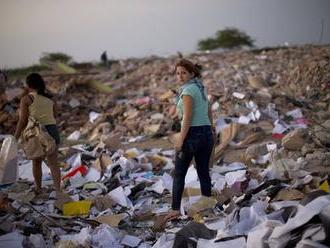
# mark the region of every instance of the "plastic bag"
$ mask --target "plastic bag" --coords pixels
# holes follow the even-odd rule
[[[0,184],[6,184],[15,182],[17,179],[17,174],[18,168],[17,157],[18,147],[16,139],[13,136],[9,136],[4,139],[1,149],[0,154]]]

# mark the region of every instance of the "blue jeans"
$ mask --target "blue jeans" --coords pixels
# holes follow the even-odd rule
[[[173,184],[172,195],[172,210],[178,210],[180,209],[182,194],[184,189],[185,177],[193,157],[195,158],[196,168],[200,182],[201,190],[202,195],[207,196],[211,196],[211,181],[209,173],[209,161],[212,151],[214,142],[212,133],[211,126],[195,126],[190,128],[186,137],[183,144],[181,151],[176,153],[175,164],[175,168]]]

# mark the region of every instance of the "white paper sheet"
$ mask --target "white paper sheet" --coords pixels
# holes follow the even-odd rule
[[[238,92],[233,92],[233,94],[232,94],[235,98],[240,99],[244,99],[245,96],[246,95]]]
[[[173,183],[173,179],[169,174],[165,172],[162,176],[161,180],[163,181],[163,184],[165,188],[171,192],[172,190]]]
[[[226,173],[225,177],[226,183],[230,186],[231,186],[236,182],[241,182],[246,180],[246,170],[240,170],[238,171],[230,172]]]
[[[298,210],[295,216],[289,219],[286,224],[275,228],[269,239],[269,243],[271,247],[280,247],[285,246],[288,240],[285,238],[285,234],[289,233],[296,228],[301,226],[306,223],[316,215],[320,213],[324,208],[330,205],[330,195],[324,195],[326,196],[321,196],[312,201],[305,206],[298,205]]]
[[[91,123],[95,123],[93,122],[102,114],[92,111],[89,113],[89,120]]]
[[[298,109],[295,109],[286,113],[287,116],[290,116],[294,118],[294,119],[303,118],[303,113],[302,115],[301,109],[297,108]]]
[[[92,167],[90,167],[88,172],[85,176],[86,180],[89,181],[93,181],[95,182],[100,179],[100,172],[94,168]]]
[[[91,238],[90,231],[91,231],[90,227],[84,227],[86,228],[82,228],[80,232],[78,234],[68,235],[64,235],[60,236],[60,239],[63,240],[70,240],[74,241],[83,246],[89,245],[88,244],[88,243]]]
[[[250,117],[246,116],[240,116],[238,120],[238,123],[246,125],[250,123],[251,119]]]
[[[272,131],[273,134],[278,133],[276,134],[281,134],[285,132],[285,131],[289,129],[289,126],[282,121],[281,122],[280,124],[279,120],[276,120],[274,123],[274,127]]]
[[[23,247],[22,243],[24,238],[24,236],[17,232],[13,232],[3,235],[0,236],[0,241],[1,247],[12,248],[18,248]]]
[[[73,132],[66,138],[69,140],[79,140],[79,139],[81,135],[80,131],[77,130]]]
[[[188,170],[187,174],[185,178],[185,185],[189,184],[191,182],[196,182],[198,179],[197,172],[195,168],[193,167],[195,166],[190,166]]]
[[[82,164],[81,159],[81,154],[80,152],[75,154],[74,154],[69,158],[65,161],[66,163],[72,167],[80,166]]]
[[[120,186],[113,190],[108,193],[108,194],[111,198],[113,200],[120,205],[126,207],[132,207],[132,203],[126,196],[123,188]]]
[[[248,233],[247,244],[247,248],[267,248],[267,241],[269,236],[275,227],[281,225],[280,221],[266,220],[254,228]]]
[[[131,247],[137,247],[138,245],[141,241],[141,239],[137,237],[130,235],[125,235],[121,242],[121,244]]]
[[[163,181],[162,180],[158,180],[158,181],[149,187],[148,186],[147,190],[157,192],[155,193],[162,194],[165,188],[163,184]]]

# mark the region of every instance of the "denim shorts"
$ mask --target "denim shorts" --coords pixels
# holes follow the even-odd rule
[[[56,125],[54,124],[50,125],[45,125],[45,127],[50,136],[54,138],[56,145],[59,145],[60,143],[60,137],[58,129]]]

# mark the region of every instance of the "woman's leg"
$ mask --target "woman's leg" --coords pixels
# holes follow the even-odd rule
[[[199,179],[200,180],[201,190],[202,195],[207,196],[207,197],[211,196],[211,180],[209,172],[209,161],[212,153],[213,145],[213,138],[211,135],[207,135],[200,145],[199,148],[194,155],[195,155],[196,168]]]
[[[175,210],[180,210],[182,194],[184,189],[185,177],[187,173],[187,171],[192,160],[193,156],[192,152],[183,150],[181,151],[176,153],[175,163],[175,167],[173,183],[172,194],[172,209]]]
[[[51,171],[51,173],[53,180],[56,193],[60,193],[61,192],[60,183],[61,185],[61,180],[60,167],[58,166],[57,149],[53,152],[53,153],[48,156],[47,157],[47,164],[49,167]]]
[[[42,181],[42,159],[34,159],[33,161],[32,159],[33,169],[33,174],[35,182],[35,193],[41,193]]]

